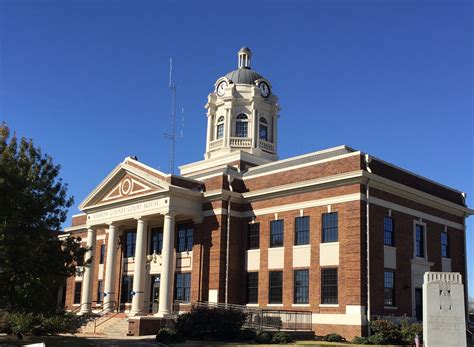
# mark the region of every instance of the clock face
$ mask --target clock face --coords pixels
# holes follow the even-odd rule
[[[223,81],[219,83],[217,87],[217,93],[219,96],[223,96],[225,93],[225,89],[226,89],[228,85],[226,81]]]
[[[266,98],[270,95],[270,88],[266,82],[262,82],[259,84],[260,92],[261,90],[261,95]]]

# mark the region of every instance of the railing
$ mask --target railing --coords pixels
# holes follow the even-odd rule
[[[275,310],[269,310],[241,305],[219,303],[197,302],[191,305],[195,307],[208,307],[225,308],[239,310],[246,314],[247,317],[243,327],[259,330],[283,330],[306,331],[312,330],[312,313],[305,311]]]
[[[264,150],[267,151],[274,153],[274,151],[275,145],[273,143],[260,139],[259,140],[259,147]]]
[[[213,150],[222,146],[223,142],[223,141],[222,137],[221,139],[215,140],[210,142],[209,145],[209,150]]]
[[[235,147],[241,147],[246,148],[251,147],[252,143],[252,139],[251,138],[235,137],[231,137],[230,140],[230,146]]]
[[[95,335],[96,331],[96,328],[104,323],[118,314],[118,312],[117,312],[113,315],[103,320],[98,324],[97,323],[99,319],[103,318],[106,314],[114,311],[117,305],[117,301],[109,301],[106,303],[108,307],[104,307],[105,303],[102,304],[102,308],[99,312],[95,313],[97,316],[94,320],[94,328],[93,332]]]

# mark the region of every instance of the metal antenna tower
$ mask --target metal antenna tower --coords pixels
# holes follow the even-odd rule
[[[169,75],[169,86],[171,93],[171,100],[170,123],[170,133],[165,133],[165,137],[170,140],[169,161],[169,172],[174,175],[175,159],[176,135],[176,86],[172,80],[172,58],[170,58]]]

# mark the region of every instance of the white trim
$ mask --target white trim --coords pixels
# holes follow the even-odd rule
[[[283,304],[268,304],[265,306],[270,307],[283,307]]]
[[[64,231],[66,232],[79,231],[77,230],[87,229],[87,225],[85,224],[81,225],[80,225],[68,227],[64,228]]]
[[[246,306],[249,307],[259,307],[259,306],[258,302],[257,304],[251,304],[247,303]]]
[[[310,304],[292,304],[292,307],[310,307]]]
[[[464,225],[457,223],[435,216],[410,208],[403,206],[390,202],[372,196],[368,199],[371,204],[375,204],[384,207],[411,215],[415,217],[424,219],[454,228],[461,230],[464,230]]]
[[[339,307],[339,304],[319,304],[319,307],[328,308],[335,308]]]

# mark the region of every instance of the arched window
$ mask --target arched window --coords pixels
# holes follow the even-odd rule
[[[268,126],[267,121],[265,118],[261,117],[259,121],[259,139],[266,141],[268,141]]]
[[[224,117],[222,116],[221,115],[218,119],[216,129],[216,139],[218,139],[223,138],[224,132]]]
[[[248,137],[248,117],[244,114],[239,114],[236,118],[235,136],[238,137],[244,137],[244,138]]]

